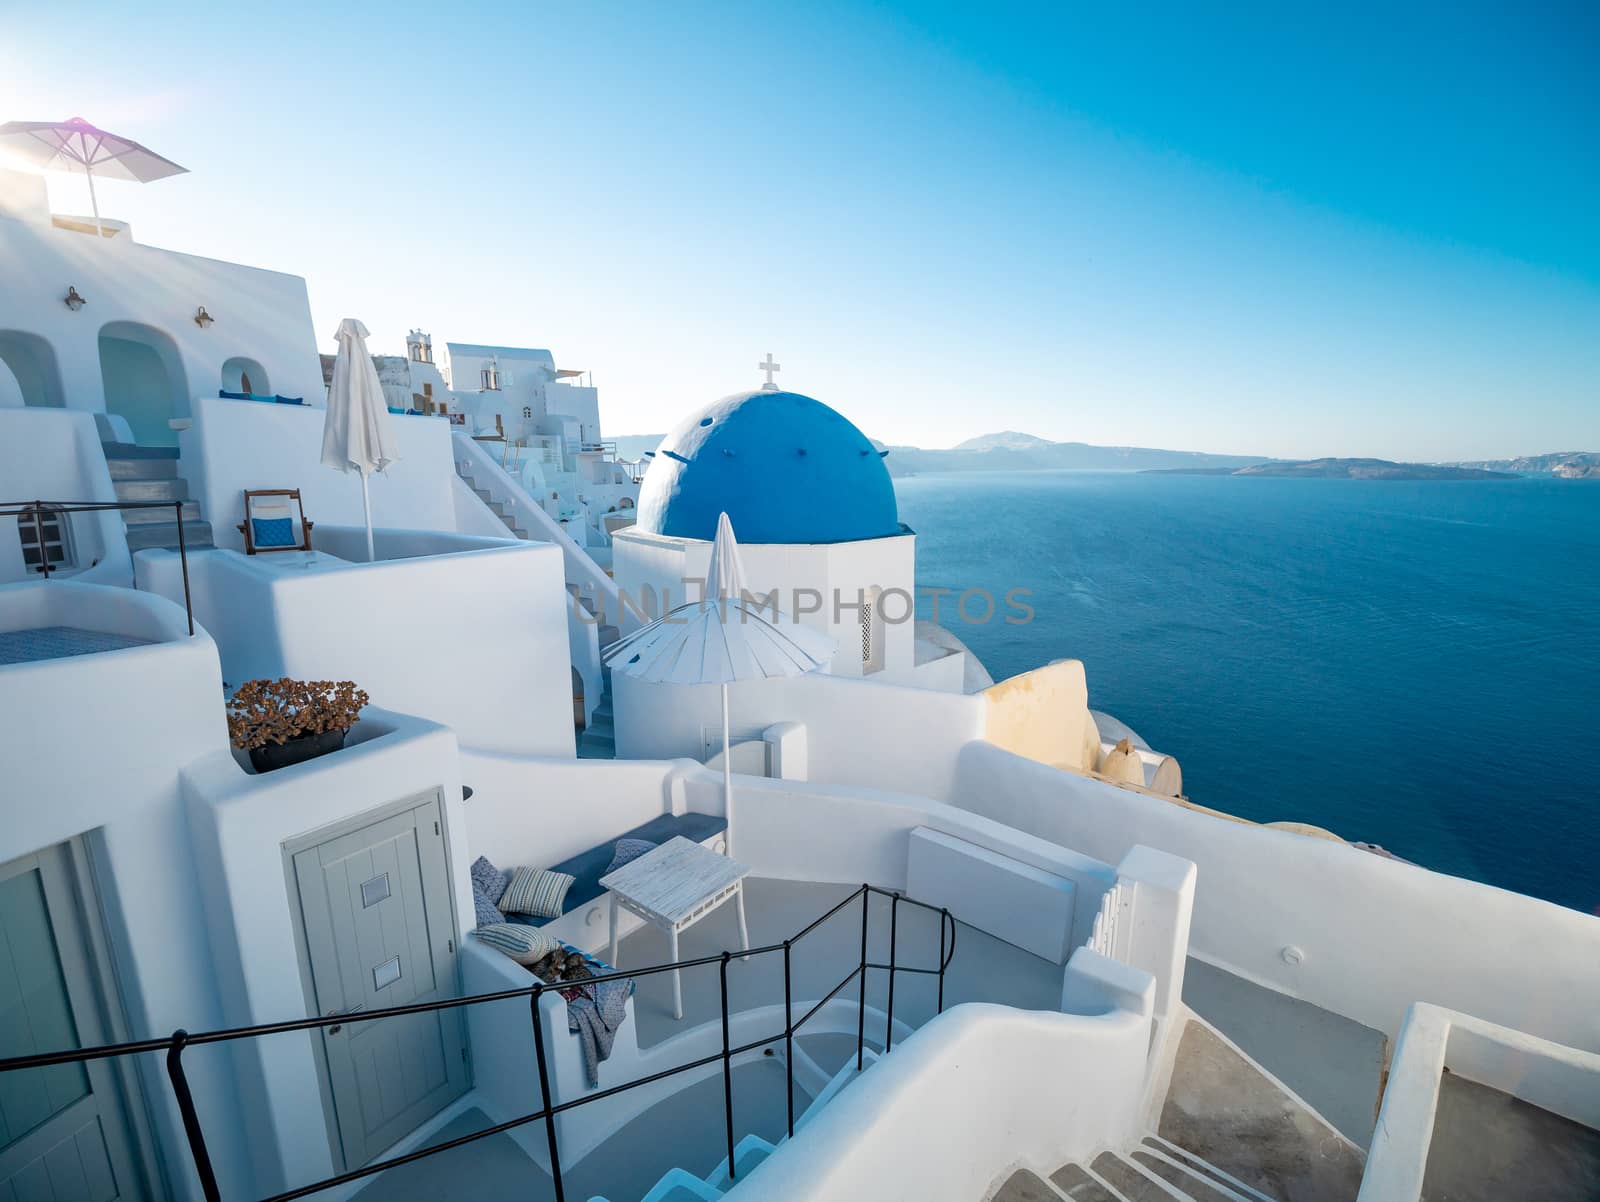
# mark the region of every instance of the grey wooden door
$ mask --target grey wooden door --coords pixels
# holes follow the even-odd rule
[[[358,1013],[456,996],[454,929],[437,797],[413,808],[295,853],[292,859],[316,1006],[322,1014]],[[461,1016],[454,1009],[323,1028],[321,1040],[345,1166],[352,1169],[368,1161],[465,1091],[468,1079]]]
[[[0,866],[0,1058],[109,1043],[91,951],[66,848],[57,847]],[[0,1073],[0,1198],[10,1202],[104,1202],[145,1197],[117,1073],[109,1060]]]

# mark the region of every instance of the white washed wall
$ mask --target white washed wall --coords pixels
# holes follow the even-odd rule
[[[945,800],[954,792],[957,757],[961,747],[983,734],[986,709],[982,698],[812,673],[803,677],[735,683],[729,687],[731,737],[758,737],[765,728],[779,722],[803,723],[807,731],[809,779],[819,782],[853,784]],[[629,758],[701,758],[707,730],[720,743],[720,693],[717,686],[654,685],[612,673],[617,755]]]
[[[467,850],[463,837],[456,738],[446,729],[419,719],[368,708],[345,749],[273,774],[245,773],[226,748],[192,762],[181,775],[185,814],[193,844],[192,862],[214,963],[222,1026],[244,1026],[307,1017],[308,1009],[294,930],[282,844],[292,838],[436,788],[442,792],[458,942],[473,925]],[[238,1081],[237,1096],[249,1130],[254,1186],[238,1196],[259,1197],[331,1175],[334,1171],[312,1043],[316,1036],[301,1033],[235,1042],[228,1057]],[[327,1192],[333,1201],[355,1191]]]
[[[37,500],[106,502],[117,500],[92,415],[73,411],[30,407],[0,409],[0,502]],[[82,582],[124,585],[132,583],[132,566],[126,543],[124,520],[116,510],[68,515],[76,564],[67,574]],[[25,567],[16,517],[0,518],[0,582],[36,579],[38,574]]]
[[[133,1038],[164,1037],[180,1026],[195,1031],[221,1025],[223,1016],[178,780],[181,766],[207,754],[228,754],[216,647],[203,631],[190,639],[182,610],[151,594],[70,582],[0,585],[0,630],[62,624],[127,634],[160,642],[101,654],[0,667],[0,761],[5,771],[6,821],[0,825],[0,863],[82,835],[86,839],[102,904],[123,1008]],[[206,1138],[226,1196],[251,1196],[249,1156],[231,1071],[221,1057],[193,1055],[186,1064],[197,1102],[206,1117]],[[198,1198],[179,1119],[160,1059],[151,1056],[138,1064],[172,1186],[181,1197]]]
[[[352,679],[369,692],[374,704],[450,724],[464,744],[482,749],[571,756],[575,750],[568,635],[560,552],[550,544],[477,540],[430,532],[385,531],[379,532],[379,554],[423,551],[444,538],[448,545],[476,544],[484,549],[349,565],[338,570],[304,573],[275,570],[273,557],[214,550],[193,554],[188,564],[196,618],[218,641],[226,680],[235,687],[246,679],[287,675],[305,679]],[[169,551],[144,551],[137,556],[140,585],[182,600],[178,555]],[[346,529],[329,542],[349,550],[364,534]]]
[[[1426,1000],[1587,1051],[1600,1051],[1600,919],[1529,897],[1372,855],[1336,842],[1213,817],[1162,799],[1047,767],[979,742],[963,750],[954,801],[965,808],[1113,863],[1138,843],[1193,860],[1198,869],[1191,952],[1230,971],[1394,1035],[1412,1001]],[[1282,954],[1290,946],[1300,953],[1294,964]]]
[[[52,226],[48,212],[28,208],[23,216],[0,215],[0,329],[37,334],[52,346],[67,408],[103,412],[106,393],[101,376],[99,332],[109,322],[134,322],[159,331],[175,344],[185,378],[182,392],[174,397],[175,415],[186,416],[193,396],[213,396],[221,385],[223,364],[232,357],[249,357],[267,368],[271,392],[313,400],[325,395],[305,283],[301,277],[140,245],[126,229],[109,240]],[[75,313],[62,302],[71,284],[88,302]],[[209,328],[198,327],[192,318],[202,304],[215,320]]]
[[[317,525],[364,525],[361,478],[323,466],[320,460],[326,410],[320,408],[225,400],[213,396],[196,398],[192,427],[180,433],[181,469],[212,528],[217,546],[242,549],[243,541],[235,526],[242,521],[244,489],[299,488],[307,517]],[[391,416],[391,427],[398,443],[400,460],[385,472],[368,478],[374,527],[446,531],[455,529],[454,471],[449,424],[440,418]]]

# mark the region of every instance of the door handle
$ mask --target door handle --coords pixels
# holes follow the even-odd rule
[[[360,1010],[361,1006],[356,1006],[347,1011],[342,1012],[336,1009],[332,1009],[326,1012],[325,1017],[332,1017],[342,1014],[352,1014]],[[329,1036],[337,1034],[341,1032],[343,1024],[336,1024],[323,1028],[324,1033]]]

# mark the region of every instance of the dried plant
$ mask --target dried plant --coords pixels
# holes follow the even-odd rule
[[[286,678],[250,680],[242,684],[227,703],[227,722],[231,741],[235,747],[247,750],[285,742],[296,737],[348,729],[357,721],[370,696],[351,681],[302,681]]]

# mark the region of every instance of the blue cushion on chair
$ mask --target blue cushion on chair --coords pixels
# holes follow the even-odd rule
[[[258,548],[268,548],[291,547],[296,545],[293,532],[292,519],[287,517],[267,519],[257,518],[252,519],[253,544]]]
[[[289,397],[279,394],[275,394],[274,399],[277,404],[303,405],[303,397]]]

